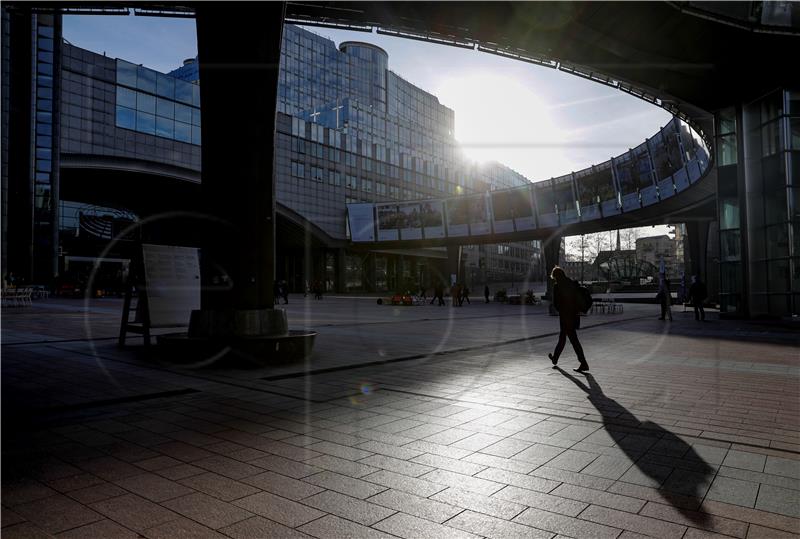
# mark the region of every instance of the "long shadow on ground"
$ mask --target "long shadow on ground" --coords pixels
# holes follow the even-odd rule
[[[636,483],[649,483],[651,487],[658,488],[662,497],[696,525],[708,524],[709,515],[696,511],[707,492],[716,470],[703,460],[690,445],[673,433],[648,420],[640,421],[623,406],[604,394],[601,387],[590,373],[583,373],[589,385],[558,367],[554,367],[564,376],[574,383],[587,394],[588,399],[601,415],[605,429],[616,445],[634,464],[637,470],[649,479],[640,478]]]

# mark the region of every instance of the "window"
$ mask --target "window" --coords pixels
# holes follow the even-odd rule
[[[183,142],[199,145],[201,138],[200,122],[201,118],[200,110],[193,103],[199,104],[199,89],[196,84],[188,83],[143,67],[117,60],[116,116],[116,126]],[[183,103],[175,103],[178,85]]]
[[[151,134],[155,134],[155,115],[139,111],[137,111],[136,116],[136,130],[144,133]]]
[[[174,124],[175,126],[175,139],[179,141],[190,143],[191,141],[191,128],[190,124],[188,124],[176,121]]]
[[[117,127],[123,127],[126,129],[136,129],[136,111],[117,105]]]
[[[156,117],[156,135],[167,138],[174,138],[174,122],[170,119],[165,118],[161,117]]]
[[[174,99],[175,91],[175,79],[166,75],[161,74],[157,74],[156,83],[156,93],[160,96],[171,99]]]
[[[119,106],[123,106],[129,108],[136,109],[136,92],[133,91],[126,88],[118,87],[117,88],[116,104]]]

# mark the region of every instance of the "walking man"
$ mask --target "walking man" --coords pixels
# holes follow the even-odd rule
[[[485,303],[490,303],[490,290],[487,283],[484,289]]]
[[[694,309],[695,320],[700,321],[705,321],[705,314],[703,304],[707,296],[707,287],[701,280],[699,275],[696,275],[692,277],[692,283],[689,290],[689,295],[691,299]]]
[[[665,320],[666,317],[669,321],[673,321],[671,306],[671,298],[670,283],[668,279],[662,274],[658,291],[657,296],[660,302],[661,308],[661,315],[658,320]]]
[[[579,314],[580,310],[580,300],[578,286],[574,281],[568,278],[562,268],[555,266],[551,273],[551,277],[555,282],[553,289],[553,304],[559,315],[560,330],[559,337],[554,353],[547,355],[555,367],[568,339],[573,347],[580,363],[578,368],[572,370],[579,372],[584,372],[589,370],[581,344],[578,339],[577,330],[580,326]]]

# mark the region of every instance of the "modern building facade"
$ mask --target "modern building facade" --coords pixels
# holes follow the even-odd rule
[[[159,86],[159,74],[136,70],[136,85],[116,61],[61,43],[59,15],[3,8],[3,268],[33,281],[46,282],[61,269],[59,224],[70,211],[71,230],[81,230],[77,203],[94,205],[82,221],[115,225],[153,210],[124,188],[125,200],[117,200],[103,186],[137,185],[139,191],[163,193],[164,200],[180,199],[199,179],[196,103],[174,85]],[[279,214],[317,241],[311,250],[317,261],[298,253],[310,242],[287,242],[277,273],[300,283],[319,274],[328,282],[332,272],[336,286],[368,281],[384,262],[348,250],[345,216],[330,217],[326,197],[339,201],[419,200],[492,189],[494,172],[477,172],[472,177],[445,133],[451,122],[446,109],[380,66],[388,63],[384,53],[370,45],[350,43],[337,50],[330,41],[298,31],[286,30],[279,98],[279,125],[287,152],[275,159],[279,168]],[[736,316],[787,316],[800,312],[800,271],[798,241],[798,97],[787,76],[768,93],[735,90],[719,98],[705,98],[722,89],[702,85],[696,105],[713,114],[715,125],[704,130],[713,136],[715,159],[710,174],[717,187],[720,304],[723,312]],[[588,172],[592,175],[612,175],[622,197],[619,206],[643,204],[640,165],[647,161],[634,150]],[[581,207],[605,196],[573,189],[581,183],[578,172],[553,183],[551,198],[536,197],[543,210],[579,199]],[[436,255],[428,250],[415,253],[385,252],[387,281],[419,278],[419,260],[436,260]],[[687,222],[687,234],[704,253],[709,229],[716,235],[714,224]],[[502,254],[475,247],[477,268],[508,267],[485,259]],[[650,177],[676,164],[667,159],[647,165]],[[514,173],[500,167],[496,175],[514,186]],[[327,166],[339,149],[342,162]],[[648,79],[648,73],[631,73],[630,77]],[[674,91],[691,93],[691,87],[677,87]],[[661,144],[652,138],[644,146]],[[82,183],[97,189],[80,189]]]
[[[473,165],[461,157],[453,135],[454,114],[433,96],[389,71],[387,54],[373,45],[349,42],[337,48],[332,41],[295,26],[286,25],[283,41],[276,141],[276,170],[278,202],[288,221],[305,233],[278,234],[277,278],[286,279],[293,290],[302,290],[312,281],[323,281],[328,289],[382,291],[427,285],[445,277],[446,250],[430,249],[378,252],[352,252],[347,249],[346,204],[352,202],[439,198],[448,194],[464,194],[527,183],[523,176],[499,164]],[[36,58],[37,75],[30,84],[36,118],[16,143],[31,153],[31,168],[13,173],[12,185],[19,198],[3,196],[4,204],[13,199],[15,209],[26,206],[28,185],[32,188],[34,214],[33,241],[17,235],[22,221],[12,216],[12,243],[9,270],[34,283],[52,283],[54,278],[83,279],[113,234],[154,210],[124,194],[146,184],[158,186],[199,183],[201,144],[199,72],[192,59],[169,75],[79,48],[61,41],[59,16],[33,14],[34,35],[4,31],[4,40],[15,38]],[[533,241],[486,248],[462,248],[462,263],[481,266],[459,276],[482,283],[487,279],[526,278],[538,253]],[[114,265],[109,273],[115,273],[127,255],[121,242],[102,255]],[[9,62],[4,64],[4,83],[20,81],[24,74],[14,77]],[[33,261],[24,265],[25,254],[14,250],[33,243]],[[10,30],[13,13],[3,11],[3,20]],[[61,170],[65,171],[64,191],[59,189]],[[4,60],[13,47],[4,45]]]
[[[800,91],[778,89],[754,101],[716,111],[716,133],[720,261],[720,304],[722,311],[739,315],[762,316],[800,314]]]

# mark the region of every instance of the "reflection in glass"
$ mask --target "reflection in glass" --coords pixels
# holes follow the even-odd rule
[[[169,76],[161,74],[157,74],[157,81],[156,92],[159,96],[164,97],[171,99],[174,99],[175,89],[175,79]]]
[[[137,75],[137,66],[128,62],[121,60],[117,60],[117,84],[121,84],[132,87],[136,87]]]
[[[123,128],[130,129],[136,129],[136,116],[134,110],[119,106],[116,106],[116,125]]]
[[[136,116],[136,130],[144,133],[151,134],[155,134],[155,116],[156,115],[137,111]]]
[[[117,88],[116,105],[136,109],[136,98],[137,100],[136,92],[132,90],[118,86]]]
[[[578,191],[578,196],[581,207],[585,207],[611,200],[616,199],[616,191],[613,184],[613,177],[610,165],[602,165],[576,174],[576,183]]]
[[[137,66],[137,78],[136,87],[141,90],[152,93],[156,93],[156,72],[141,66]]]
[[[174,122],[173,120],[161,117],[156,117],[156,135],[168,138],[174,138]]]
[[[555,200],[552,188],[552,181],[543,181],[545,182],[540,182],[534,185],[536,202],[539,215],[553,213],[555,213]]]

